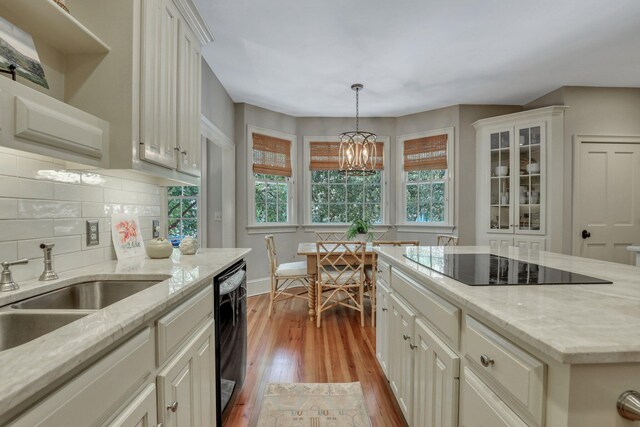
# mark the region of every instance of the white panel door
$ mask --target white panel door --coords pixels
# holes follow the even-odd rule
[[[171,169],[176,169],[177,123],[176,111],[177,106],[179,12],[171,0],[154,1],[145,0],[143,4],[143,9],[147,14],[143,16],[142,42],[143,58],[143,66],[141,80],[142,107],[141,118],[140,159]],[[152,7],[157,4],[157,11]]]
[[[577,198],[577,220],[579,236],[573,236],[577,246],[573,249],[579,256],[628,264],[633,264],[632,254],[626,250],[627,246],[640,242],[640,144],[588,143],[582,142],[580,146],[580,175],[576,184]]]
[[[412,396],[413,392],[413,352],[410,346],[412,342],[413,330],[413,326],[416,315],[415,311],[407,304],[402,301],[392,293],[390,297],[391,307],[391,316],[389,365],[390,379],[390,384],[405,418],[408,424],[412,425],[411,419],[413,412],[412,408],[413,400]]]
[[[389,308],[390,304],[389,297],[390,292],[386,285],[382,280],[378,279],[376,286],[376,356],[384,374],[389,378],[389,368],[388,364],[389,350],[389,331],[390,313]]]
[[[460,361],[458,355],[443,342],[432,332],[427,324],[419,319],[415,319],[414,360],[413,427],[457,427],[458,421],[459,371]]]
[[[181,21],[178,47],[179,59],[178,76],[179,80],[177,120],[178,132],[178,164],[178,171],[200,177],[201,151],[200,143],[201,139],[200,130],[200,98],[201,84],[200,80],[201,58],[199,41],[185,23]]]

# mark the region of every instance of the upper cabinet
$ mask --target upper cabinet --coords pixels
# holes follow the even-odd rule
[[[481,120],[473,124],[477,132],[477,184],[476,215],[477,243],[499,246],[510,245],[557,251],[562,249],[561,233],[552,233],[561,227],[563,207],[563,116],[565,107],[547,107],[534,110]]]

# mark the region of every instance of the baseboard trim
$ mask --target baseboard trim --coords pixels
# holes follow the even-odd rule
[[[266,278],[255,279],[247,281],[247,295],[250,297],[270,293],[270,280],[268,277]]]

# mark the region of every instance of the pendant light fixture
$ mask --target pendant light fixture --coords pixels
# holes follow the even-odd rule
[[[347,132],[340,134],[339,161],[340,170],[345,173],[351,175],[366,175],[375,173],[376,169],[377,154],[376,149],[376,140],[377,136],[374,133],[359,131],[359,91],[363,89],[363,84],[355,83],[350,88],[356,92],[356,130]]]

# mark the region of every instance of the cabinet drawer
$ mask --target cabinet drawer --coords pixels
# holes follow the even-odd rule
[[[200,325],[208,318],[211,317],[213,310],[213,286],[208,286],[185,302],[157,321],[157,361],[159,367],[191,334]]]
[[[377,272],[376,278],[379,279],[383,280],[385,283],[390,284],[391,282],[390,273],[391,275],[391,269],[390,265],[383,260],[382,261],[378,255],[377,266]]]
[[[466,316],[465,349],[466,357],[482,372],[497,383],[496,392],[504,396],[506,401],[512,400],[532,417],[539,425],[542,421],[544,402],[544,390],[546,378],[546,365],[509,341],[471,317]]]
[[[461,420],[460,427],[527,427],[527,424],[522,420],[490,389],[468,368],[465,367],[461,395]]]
[[[26,426],[68,427],[71,419],[74,425],[83,426],[94,426],[100,424],[113,413],[136,388],[140,386],[153,368],[154,346],[151,331],[147,328],[113,351],[37,405],[14,423],[13,426]]]
[[[441,297],[429,290],[424,286],[419,284],[414,280],[394,269],[391,275],[392,288],[410,302],[419,313],[435,327],[440,336],[444,339],[455,349],[459,349],[461,310]]]

